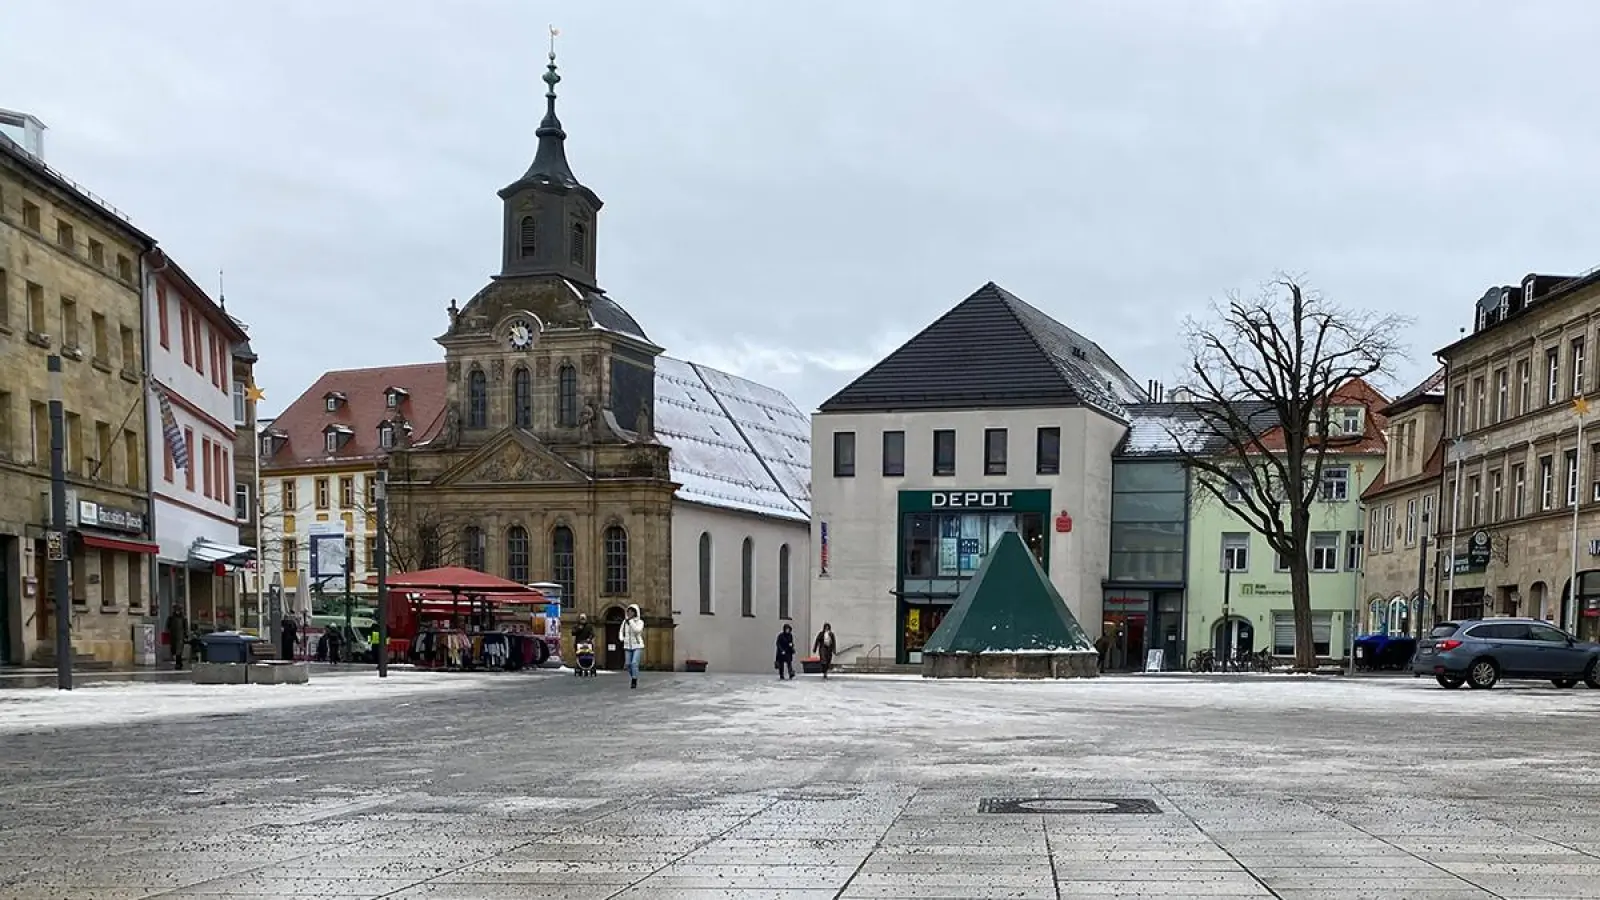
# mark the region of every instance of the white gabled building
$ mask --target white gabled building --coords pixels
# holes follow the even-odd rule
[[[843,662],[919,664],[922,648],[1002,532],[1017,531],[1031,548],[1087,633],[1098,637],[1102,626],[1102,584],[1109,570],[1112,503],[1112,453],[1127,430],[1127,405],[1143,402],[1147,394],[1098,345],[989,282],[821,405],[812,422],[816,469],[812,485],[812,619],[834,626]]]
[[[234,397],[233,348],[247,339],[237,323],[169,257],[153,264],[144,292],[148,368],[151,381],[145,411],[149,446],[146,456],[154,517],[153,538],[159,546],[155,573],[158,628],[175,606],[182,609],[192,626],[204,631],[239,628],[243,612],[235,574],[254,554],[240,542],[234,453],[237,424]],[[165,433],[167,409],[187,450],[187,465],[181,465]]]

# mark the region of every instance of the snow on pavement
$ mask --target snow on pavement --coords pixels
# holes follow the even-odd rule
[[[494,676],[453,673],[411,672],[380,680],[374,672],[317,678],[304,685],[198,685],[187,683],[94,683],[66,692],[46,688],[0,689],[0,734],[78,727],[125,724],[145,721],[310,706],[334,702],[448,693],[484,687]]]

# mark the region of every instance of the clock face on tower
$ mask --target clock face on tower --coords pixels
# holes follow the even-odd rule
[[[527,320],[519,318],[512,322],[508,331],[509,343],[512,349],[521,350],[527,350],[532,346],[534,338],[534,329]]]

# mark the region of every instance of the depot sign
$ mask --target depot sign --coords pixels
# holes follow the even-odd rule
[[[935,509],[1009,509],[1012,505],[1013,491],[936,491],[930,493],[930,506]]]

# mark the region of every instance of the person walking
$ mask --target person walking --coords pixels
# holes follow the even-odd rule
[[[175,670],[183,670],[183,657],[189,637],[189,629],[187,620],[182,610],[174,607],[167,619],[166,625],[169,644],[172,651]]]
[[[619,638],[624,651],[627,670],[630,676],[630,688],[637,688],[639,672],[645,645],[645,629],[638,604],[630,604],[626,611],[626,617],[619,627]]]
[[[793,660],[796,653],[792,625],[785,624],[776,639],[776,657],[775,664],[781,681],[787,678],[791,680],[795,678],[793,666]]]
[[[824,623],[814,642],[813,651],[819,660],[823,676],[826,681],[837,647],[836,638],[830,623]]]

